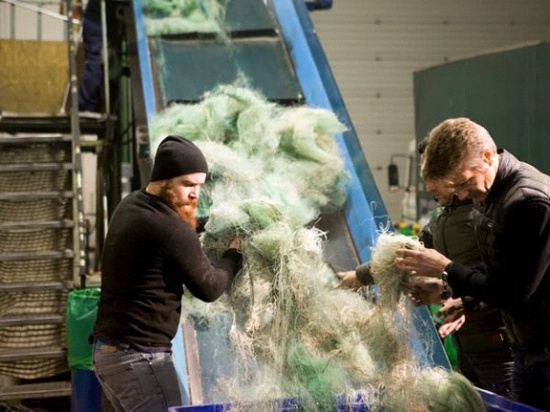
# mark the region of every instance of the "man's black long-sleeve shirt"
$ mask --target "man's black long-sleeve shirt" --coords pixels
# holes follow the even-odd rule
[[[97,338],[145,347],[170,347],[180,319],[183,285],[197,298],[209,302],[221,296],[241,267],[243,256],[234,249],[228,249],[218,262],[212,263],[202,249],[199,238],[191,225],[185,222],[165,203],[158,197],[150,194],[143,189],[132,193],[122,200],[111,219],[103,250],[102,262],[101,295],[93,335]]]

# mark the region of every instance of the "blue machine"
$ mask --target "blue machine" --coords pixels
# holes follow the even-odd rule
[[[133,0],[140,74],[146,118],[151,119],[155,113],[174,101],[190,102],[199,100],[201,95],[218,84],[233,81],[238,70],[245,73],[254,88],[258,89],[269,99],[285,103],[301,103],[332,110],[349,129],[336,137],[350,180],[347,189],[347,202],[342,215],[327,217],[324,229],[328,232],[328,249],[333,249],[334,261],[330,262],[337,270],[348,270],[358,263],[370,260],[370,249],[374,244],[381,229],[392,230],[392,225],[361,148],[353,125],[310,18],[310,10],[331,7],[332,1],[276,0],[266,5],[263,0],[229,1],[226,16],[230,28],[240,34],[232,39],[233,50],[230,54],[218,43],[207,37],[198,37],[189,42],[189,37],[147,38],[144,29],[140,0]],[[415,313],[411,333],[411,344],[414,352],[423,365],[438,365],[448,369],[450,365],[427,308],[421,307]],[[185,371],[188,359],[185,340],[179,332],[174,342],[174,354],[183,387],[189,392],[189,380]],[[200,360],[213,375],[224,367],[211,362],[227,360],[227,353],[222,353],[216,360],[207,346],[216,340],[210,335],[203,340],[204,350],[210,355]],[[209,405],[177,408],[177,411],[193,410],[205,412],[223,410],[223,405]],[[238,42],[247,32],[263,41],[255,41],[253,45]],[[177,67],[178,78],[171,76],[170,67]],[[212,332],[196,330],[197,338]],[[209,376],[202,376],[202,380],[206,387]],[[157,65],[158,60],[162,60],[162,66]],[[216,331],[222,335],[226,331]],[[208,396],[203,400],[208,404]],[[198,71],[191,66],[200,67]],[[424,345],[427,340],[429,349]],[[184,62],[193,61],[192,65]]]

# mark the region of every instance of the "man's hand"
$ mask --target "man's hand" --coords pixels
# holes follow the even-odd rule
[[[461,297],[456,299],[449,299],[444,302],[442,308],[437,312],[437,316],[443,317],[442,323],[438,329],[438,332],[441,338],[444,338],[448,335],[460,329],[466,320],[464,305]]]
[[[438,316],[448,318],[451,320],[454,320],[461,316],[465,313],[464,304],[461,298],[457,298],[455,299],[449,299],[444,302],[442,308],[437,312]]]
[[[433,277],[423,276],[411,276],[406,286],[409,292],[409,295],[413,303],[418,306],[432,304],[442,304],[441,292],[443,288],[443,284],[441,280]]]
[[[358,291],[363,285],[362,284],[357,277],[355,270],[351,271],[347,271],[339,272],[337,274],[341,281],[337,286],[337,288],[350,288],[354,290],[354,291]]]
[[[241,240],[240,236],[236,235],[233,239],[229,245],[229,248],[240,250],[241,244]]]
[[[412,275],[438,277],[451,261],[446,257],[434,249],[424,248],[419,250],[399,249],[396,252],[396,261],[397,267],[401,270],[409,271]]]
[[[444,338],[448,335],[459,330],[464,323],[466,319],[465,315],[459,315],[456,319],[452,320],[447,320],[451,318],[449,317],[445,318],[442,324],[438,329],[439,337]]]

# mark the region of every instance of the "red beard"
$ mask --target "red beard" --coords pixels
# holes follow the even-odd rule
[[[194,199],[182,201],[177,199],[175,192],[169,187],[163,187],[160,192],[159,196],[166,201],[169,206],[182,218],[182,220],[190,224],[194,230],[197,228],[196,208],[198,204],[198,199]]]

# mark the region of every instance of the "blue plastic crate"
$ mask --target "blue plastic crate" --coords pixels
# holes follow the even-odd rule
[[[545,412],[541,410],[536,408],[534,408],[529,406],[521,403],[515,402],[505,397],[497,395],[491,392],[479,388],[477,389],[481,396],[487,408],[487,412]]]
[[[368,407],[364,402],[361,394],[358,394],[355,398],[351,399],[341,395],[337,395],[335,398],[335,403],[334,412],[368,412]],[[168,409],[168,412],[226,412],[231,411],[231,404],[205,404],[199,405],[173,407]],[[286,398],[288,399],[277,400],[273,401],[273,410],[279,412],[296,412],[300,410],[299,402],[293,398]],[[249,404],[250,409],[246,409],[247,404],[244,405],[246,411],[255,412],[255,404]],[[244,407],[241,403],[239,411]]]
[[[167,412],[226,412],[231,410],[233,404],[227,403],[222,404],[209,404],[173,407],[169,408]],[[298,410],[298,406],[295,400],[291,399],[285,399],[281,400],[273,400],[273,410],[277,410],[279,412],[294,412]],[[255,408],[255,403],[243,404],[239,404],[239,411],[244,409],[247,411],[254,412]]]
[[[481,396],[488,412],[545,412],[538,409],[519,403],[485,390],[477,388]],[[368,407],[365,403],[360,393],[356,398],[350,401],[350,399],[339,395],[335,397],[336,403],[334,412],[368,412]],[[231,411],[231,404],[206,404],[202,405],[197,405],[174,407],[169,408],[167,412],[226,412]],[[280,412],[294,412],[299,411],[299,403],[294,399],[288,399],[276,401],[274,410]],[[255,412],[254,404],[250,404],[250,412]],[[278,404],[279,409],[276,409]]]

